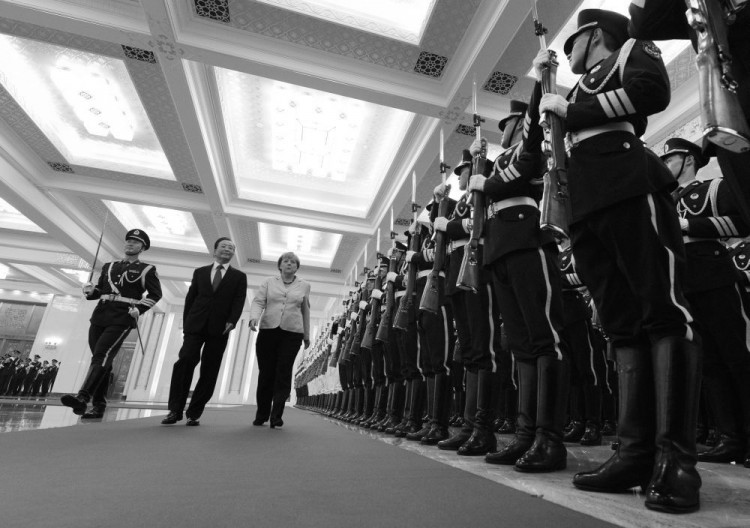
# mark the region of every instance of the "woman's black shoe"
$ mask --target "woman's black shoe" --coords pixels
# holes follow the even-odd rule
[[[270,428],[282,427],[283,425],[283,420],[280,418],[276,419],[272,418],[270,421]]]

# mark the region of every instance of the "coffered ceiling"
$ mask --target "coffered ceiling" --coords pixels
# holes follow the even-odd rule
[[[497,121],[507,114],[510,98],[527,99],[533,85],[528,70],[539,45],[530,16],[531,0],[96,0],[0,0],[0,286],[5,292],[76,293],[87,278],[101,232],[104,238],[98,264],[120,256],[124,232],[137,226],[149,232],[154,246],[143,257],[158,266],[168,302],[180,303],[193,268],[207,263],[214,239],[227,235],[237,242],[237,265],[248,273],[250,288],[275,271],[276,258],[285,250],[297,251],[303,261],[300,274],[313,283],[315,313],[327,314],[369,260],[390,244],[391,216],[398,231],[409,223],[412,188],[423,205],[438,182],[441,130],[446,163],[453,164],[473,138],[472,93],[476,81],[477,110],[486,120],[481,132],[492,144],[498,144]],[[675,93],[671,107],[652,121],[645,140],[656,147],[669,135],[698,136],[698,102],[692,50],[680,43],[663,46]],[[578,0],[538,0],[538,8],[553,47],[561,47],[560,28],[574,26]],[[583,6],[627,10],[627,0],[584,0]],[[561,92],[571,82],[560,65]]]

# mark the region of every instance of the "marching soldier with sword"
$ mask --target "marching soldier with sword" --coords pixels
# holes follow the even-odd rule
[[[126,233],[124,250],[125,256],[122,260],[105,264],[96,285],[89,282],[83,286],[83,292],[88,300],[100,300],[90,319],[89,344],[92,354],[91,365],[78,394],[66,394],[60,398],[64,406],[72,407],[74,413],[85,419],[102,418],[106,405],[105,396],[114,359],[126,337],[137,323],[139,316],[153,307],[162,297],[161,285],[155,266],[139,261],[140,254],[150,248],[150,239],[143,230],[133,229]],[[88,403],[93,400],[93,409],[87,413]]]

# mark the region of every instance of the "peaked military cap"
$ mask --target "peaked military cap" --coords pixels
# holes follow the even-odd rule
[[[516,100],[511,100],[510,105],[510,112],[507,116],[500,120],[498,124],[498,128],[502,131],[504,130],[506,123],[510,118],[518,116],[523,116],[528,108],[528,104],[522,101]]]
[[[564,46],[564,52],[566,56],[571,53],[576,37],[585,31],[592,29],[600,28],[616,39],[617,43],[617,48],[621,47],[628,39],[628,25],[629,19],[622,15],[613,11],[598,9],[584,9],[579,12],[578,17],[578,29],[566,39]]]
[[[141,242],[144,246],[144,250],[148,250],[150,247],[150,239],[146,232],[142,230],[138,229],[133,229],[128,231],[125,237],[125,240],[133,239]]]
[[[708,159],[703,155],[701,147],[683,138],[669,138],[664,145],[664,153],[660,156],[663,161],[669,156],[680,153],[693,156],[699,169],[703,167],[708,163]]]

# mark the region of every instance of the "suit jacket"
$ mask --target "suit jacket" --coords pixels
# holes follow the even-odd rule
[[[189,290],[186,297],[183,318],[183,331],[187,334],[202,334],[212,336],[221,336],[225,329],[226,323],[231,323],[236,326],[244,307],[247,290],[247,279],[245,274],[229,265],[216,292],[213,291],[211,273],[213,265],[209,265],[195,270]]]

